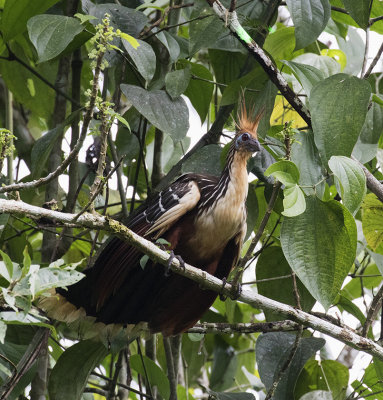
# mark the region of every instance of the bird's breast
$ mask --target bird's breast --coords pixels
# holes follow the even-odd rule
[[[247,193],[240,193],[235,185],[229,183],[225,195],[220,198],[206,210],[202,210],[195,216],[195,234],[189,240],[189,245],[198,252],[200,257],[206,259],[219,255],[229,241],[242,229],[243,225],[246,221],[246,211],[245,202]]]

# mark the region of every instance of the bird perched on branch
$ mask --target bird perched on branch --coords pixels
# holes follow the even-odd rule
[[[257,137],[257,129],[261,116],[250,119],[243,103],[238,123],[238,129],[227,156],[226,164],[220,177],[190,173],[184,174],[159,194],[128,222],[128,227],[140,235],[154,241],[160,237],[166,240],[169,249],[186,262],[221,279],[226,278],[237,261],[246,230],[246,200],[248,188],[247,162],[252,154],[261,150]],[[201,289],[197,283],[174,273],[165,273],[164,268],[150,260],[141,268],[140,261],[143,255],[139,250],[118,238],[113,238],[103,249],[92,267],[84,271],[86,277],[66,289],[57,289],[57,294],[44,300],[42,305],[50,315],[58,319],[70,322],[84,315],[93,317],[98,323],[130,325],[145,322],[153,332],[161,332],[165,335],[175,335],[193,326],[209,308],[217,296],[216,292]]]

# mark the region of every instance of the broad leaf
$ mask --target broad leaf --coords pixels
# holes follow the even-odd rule
[[[314,141],[314,136],[312,131],[307,131],[305,132],[300,132],[295,134],[296,141],[293,143],[291,151],[291,159],[298,168],[300,173],[299,184],[306,195],[316,194],[321,199],[323,198],[325,185],[323,170],[321,161],[316,147]]]
[[[344,52],[347,58],[347,64],[343,71],[345,73],[356,76],[360,73],[363,64],[365,44],[364,41],[358,32],[357,29],[349,26],[346,39],[344,39],[341,37],[337,37],[338,44],[340,49]]]
[[[190,54],[193,55],[199,50],[203,48],[207,48],[216,42],[217,38],[223,34],[227,29],[219,18],[213,13],[209,9],[201,13],[198,11],[198,17],[206,16],[206,18],[200,19],[195,20],[190,23],[189,34],[190,35],[189,50]],[[191,17],[195,16],[197,15],[192,14]]]
[[[283,202],[284,210],[281,214],[287,217],[294,217],[304,212],[306,208],[305,198],[303,193],[300,187],[296,183],[295,185],[287,187],[283,190],[284,197]]]
[[[8,41],[20,33],[23,33],[27,28],[26,24],[29,19],[35,15],[42,13],[60,0],[35,0],[31,2],[30,0],[7,0],[4,5],[4,8],[1,21],[1,29],[4,36],[4,40]]]
[[[183,139],[185,137],[189,127],[189,114],[187,106],[184,100],[180,98],[173,100],[169,97],[165,91],[159,90],[148,91],[133,85],[122,84],[121,87],[122,92],[138,111],[152,124],[164,132],[169,134],[175,142]]]
[[[48,390],[49,394],[51,400],[65,400],[69,399],[76,400],[80,400],[89,376],[92,371],[106,356],[109,353],[102,343],[90,340],[84,340],[75,344],[66,350],[60,357],[56,363],[50,375]]]
[[[271,246],[263,250],[257,262],[256,273],[256,280],[260,281],[257,285],[258,292],[262,295],[291,306],[296,306],[296,301],[293,289],[293,282],[291,276],[291,269],[280,247],[278,246]],[[310,293],[301,282],[297,278],[297,283],[302,309],[309,312],[315,303],[315,300]],[[264,310],[267,321],[272,321],[285,319],[285,317],[275,312],[268,310]],[[279,277],[281,279],[274,279]]]
[[[237,355],[233,347],[226,344],[221,340],[218,337],[215,341],[213,356],[213,360],[210,378],[210,388],[215,391],[223,391],[233,386],[234,382],[233,378],[236,373],[238,361],[237,359]]]
[[[182,166],[182,173],[191,172],[209,174],[218,176],[221,172],[220,163],[220,157],[222,149],[217,145],[213,144],[211,145],[207,145],[200,149],[184,162]]]
[[[256,343],[256,358],[259,370],[259,374],[263,383],[265,384],[267,390],[269,390],[283,365],[289,356],[295,340],[295,334],[283,333],[267,333],[259,336]],[[309,358],[313,356],[317,351],[323,347],[325,343],[325,339],[310,337],[312,338],[302,338],[299,344],[296,352],[289,367],[280,381],[273,397],[274,400],[280,400],[293,399],[294,387],[301,370]]]
[[[378,145],[379,139],[383,131],[383,107],[375,102],[373,102],[372,105],[367,114],[366,119],[353,151],[352,155],[356,158],[363,164],[364,164],[370,161],[376,156]]]
[[[340,64],[332,58],[327,56],[324,56],[312,53],[304,53],[304,54],[297,56],[294,60],[295,63],[298,63],[311,66],[322,72],[325,78],[340,72],[341,68]]]
[[[301,84],[308,97],[310,94],[311,88],[320,81],[324,79],[324,75],[322,71],[310,65],[307,65],[291,61],[283,61],[283,63],[290,67],[293,73],[298,80]]]
[[[367,108],[371,92],[370,86],[368,82],[355,77],[351,77],[345,74],[337,74],[326,79],[318,83],[312,90],[310,96],[310,102],[315,143],[320,153],[322,159],[326,164],[332,155],[339,155],[350,156],[357,140],[365,120],[367,112]]]
[[[299,398],[301,399],[298,400],[333,400],[333,397],[330,391],[315,390],[313,391],[307,392],[306,394]]]
[[[279,29],[273,33],[268,35],[265,41],[264,45],[264,49],[276,60],[278,66],[278,60],[290,60],[294,57],[295,41],[295,37],[294,33],[295,31],[294,27],[287,27]]]
[[[159,41],[164,45],[168,52],[169,53],[170,61],[175,62],[178,58],[180,55],[180,46],[176,39],[168,32],[164,31],[159,33],[156,36]]]
[[[209,398],[217,400],[255,400],[255,398],[254,394],[245,392],[239,392],[234,393],[228,392],[215,392],[211,390],[208,389]]]
[[[146,373],[147,373],[149,381],[152,386],[157,386],[159,394],[165,399],[169,399],[170,391],[170,387],[168,379],[166,375],[160,367],[154,362],[146,356],[142,356],[142,360],[139,354],[135,354],[130,357],[130,367],[145,377]],[[145,367],[143,364],[144,361]]]
[[[383,204],[374,194],[370,193],[365,198],[362,207],[363,210],[362,219],[363,232],[367,241],[368,245],[375,251],[383,241]]]
[[[189,84],[191,76],[190,69],[185,67],[184,69],[180,69],[175,71],[170,72],[166,75],[165,80],[166,90],[170,96],[174,99],[178,97],[183,93],[184,93]]]
[[[322,202],[317,197],[309,196],[306,200],[306,209],[304,213],[294,218],[285,218],[282,225],[281,234],[281,246],[290,266],[313,296],[327,309],[334,301],[355,259],[357,236],[355,221],[347,209],[336,201]]]
[[[59,15],[50,15],[37,15],[29,20],[27,26],[30,39],[37,51],[39,62],[47,61],[54,58],[64,51],[69,44],[75,37],[78,34],[83,31],[84,27],[78,19]]]
[[[349,377],[349,372],[347,367],[336,361],[332,360],[321,360],[320,364],[317,360],[309,360],[302,371],[295,388],[295,398],[301,399],[304,394],[309,393],[313,390],[318,391],[316,390],[326,391],[330,389],[332,394],[332,399],[339,399],[344,398],[347,389]]]
[[[354,216],[359,208],[366,194],[366,178],[364,172],[357,162],[354,161],[347,157],[341,156],[332,156],[329,161],[329,166],[335,177],[335,182],[338,192],[341,196],[343,203]]]
[[[329,0],[287,0],[287,5],[294,23],[295,29],[296,45],[296,49],[300,49],[305,47],[315,41],[320,34],[325,28],[330,17],[331,11]]]
[[[199,115],[202,123],[204,122],[208,113],[211,100],[214,88],[214,84],[207,81],[213,81],[213,75],[207,68],[202,65],[184,60],[181,60],[177,63],[177,67],[190,68],[191,75],[192,79],[188,80],[190,81],[184,93],[189,99]],[[197,79],[193,79],[194,75]]]
[[[294,185],[299,182],[299,170],[293,162],[289,161],[280,161],[271,165],[265,172],[265,176],[272,175],[284,185]]]
[[[138,72],[142,75],[145,80],[149,82],[153,78],[156,68],[156,56],[151,46],[147,43],[141,40],[137,40],[139,45],[135,48],[132,43],[124,39],[123,38],[122,42],[125,49],[129,55],[133,62],[137,68]]]
[[[370,6],[371,0],[343,0],[344,5],[346,9],[351,16],[358,24],[361,28],[366,29],[368,25],[369,21],[370,10]]]

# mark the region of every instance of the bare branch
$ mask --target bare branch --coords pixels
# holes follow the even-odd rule
[[[192,328],[188,329],[188,333],[213,334],[230,334],[234,333],[245,334],[249,334],[259,332],[264,332],[294,331],[298,330],[299,326],[297,323],[289,320],[285,320],[283,321],[264,322],[256,323],[239,323],[235,324],[225,323],[203,323],[197,324]]]
[[[39,218],[43,217],[66,224],[96,229],[102,229],[119,237],[149,256],[152,260],[167,267],[169,259],[169,254],[158,247],[153,243],[141,237],[122,224],[108,217],[90,214],[82,214],[74,225],[75,215],[46,209],[31,205],[20,201],[0,199],[0,213],[6,213]],[[338,326],[328,321],[305,312],[255,293],[251,290],[243,289],[238,300],[254,307],[274,311],[289,319],[319,331],[355,348],[377,357],[383,361],[383,347],[372,340],[362,337],[346,326]],[[200,269],[187,264],[183,267],[175,257],[169,265],[172,271],[199,283],[201,287],[229,296],[233,293],[233,286],[227,282],[223,288],[223,281]]]

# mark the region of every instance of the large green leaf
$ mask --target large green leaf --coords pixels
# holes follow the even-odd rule
[[[344,52],[347,58],[347,64],[343,71],[345,73],[356,76],[360,73],[363,64],[365,44],[363,39],[359,34],[356,28],[348,27],[347,38],[337,37],[338,44],[340,49]]]
[[[193,55],[199,50],[203,48],[207,48],[211,45],[214,44],[219,36],[226,31],[227,28],[225,26],[222,22],[215,14],[211,15],[212,14],[210,10],[206,10],[202,12],[202,13],[198,11],[198,17],[207,16],[206,18],[200,19],[195,20],[190,23],[189,34],[190,35],[189,50],[190,54]],[[190,18],[197,16],[193,13]]]
[[[305,47],[317,39],[321,32],[325,29],[331,13],[331,9],[329,0],[287,0],[287,5],[294,23],[295,29],[296,45],[296,49],[300,49]]]
[[[130,364],[131,368],[132,368],[143,376],[147,373],[150,384],[157,387],[159,393],[165,400],[169,399],[170,391],[170,387],[168,379],[166,375],[160,367],[154,362],[146,356],[142,356],[135,354],[130,357]]]
[[[279,332],[280,333],[267,333],[259,336],[256,343],[256,358],[259,370],[259,374],[263,383],[268,391],[278,375],[280,370],[288,358],[295,341],[295,335],[292,334]],[[273,398],[275,400],[280,400],[293,399],[294,387],[301,370],[309,358],[313,356],[318,350],[324,346],[326,340],[319,338],[309,337],[311,338],[302,338],[290,365],[284,374],[278,385]]]
[[[369,83],[364,80],[344,74],[337,74],[326,79],[318,83],[312,90],[310,96],[310,105],[315,143],[320,153],[322,160],[327,163],[331,156],[338,155],[350,156],[364,123],[366,116],[368,103],[370,98],[371,90]]]
[[[279,60],[290,60],[294,57],[295,39],[294,33],[295,31],[294,27],[284,27],[267,36],[264,45],[264,49],[276,60],[278,65]]]
[[[344,6],[353,19],[356,21],[361,28],[366,29],[369,23],[370,7],[371,0],[343,0]]]
[[[294,218],[285,218],[282,225],[281,234],[281,242],[283,251],[290,266],[313,296],[328,310],[338,293],[355,259],[357,236],[355,220],[345,207],[336,201],[323,202],[314,196],[308,196],[306,200],[306,209],[304,213]]]
[[[38,15],[31,18],[27,23],[28,31],[30,39],[37,51],[39,62],[47,61],[56,57],[64,50],[75,37],[78,34],[83,31],[84,27],[78,19],[59,15]]]
[[[324,79],[324,75],[322,71],[310,65],[307,65],[291,61],[283,61],[283,63],[290,67],[293,73],[298,80],[301,84],[308,97],[312,88],[312,87],[320,81]]]
[[[265,280],[266,281],[257,283],[257,289],[260,294],[289,305],[296,306],[296,300],[293,290],[293,282],[291,276],[291,270],[287,261],[284,256],[282,249],[278,246],[272,246],[263,250],[257,262],[256,273],[256,277],[257,281]],[[306,311],[310,311],[316,301],[298,278],[297,283],[302,309]],[[271,321],[285,319],[285,317],[273,311],[264,310],[267,321]],[[281,279],[275,279],[279,277]]]
[[[122,42],[125,49],[131,58],[136,67],[137,67],[138,71],[143,77],[146,81],[150,81],[153,77],[156,69],[156,56],[151,46],[147,43],[141,40],[137,40],[140,46],[135,47],[127,40],[123,39]]]
[[[35,15],[42,13],[60,0],[7,0],[5,3],[1,21],[1,28],[5,42],[16,36],[17,34],[22,33],[27,29],[26,25],[28,20]]]
[[[14,61],[12,62],[0,60],[0,73],[8,88],[13,94],[16,100],[38,116],[49,120],[53,111],[55,95],[55,91],[49,87],[20,63]],[[41,64],[37,66],[32,65],[28,58],[25,55],[26,48],[21,48],[16,44],[12,47],[12,51],[23,61],[28,65],[32,67],[49,81],[54,82],[57,74],[57,64],[52,62]]]
[[[366,194],[366,178],[362,169],[358,163],[347,157],[341,156],[332,156],[329,161],[329,168],[333,171],[338,192],[341,196],[344,204],[353,215],[355,215],[359,208]]]
[[[191,78],[187,87],[184,93],[189,99],[199,115],[202,123],[204,122],[208,113],[211,100],[214,88],[213,80],[213,75],[207,68],[202,65],[184,60],[180,60],[177,64],[177,68],[190,68]]]
[[[223,391],[233,386],[234,382],[234,377],[237,369],[237,365],[238,361],[236,352],[232,346],[228,346],[224,341],[219,338],[216,338],[214,347],[213,356],[213,360],[210,378],[210,389],[216,391]]]
[[[171,136],[174,141],[182,140],[185,137],[189,127],[189,114],[187,106],[185,102],[182,98],[178,98],[173,101],[164,90],[157,90],[149,91],[132,85],[122,84],[121,87],[122,92],[133,105],[150,123]]]
[[[372,101],[372,105],[367,114],[366,119],[353,151],[352,155],[356,158],[363,164],[364,164],[370,161],[376,156],[378,145],[379,139],[383,131],[383,108],[378,104]]]
[[[362,207],[363,211],[362,218],[362,222],[363,232],[367,241],[368,245],[375,251],[383,241],[383,204],[374,194],[370,193],[365,198]]]
[[[325,78],[340,72],[341,68],[340,64],[337,61],[330,57],[308,52],[300,55],[294,58],[294,62],[302,64],[311,66],[322,72]],[[302,83],[303,85],[303,80]]]
[[[104,345],[100,342],[89,340],[82,340],[69,348],[60,356],[50,375],[48,387],[50,400],[80,400],[89,376],[92,371],[106,356],[108,352]]]
[[[292,145],[291,154],[291,160],[293,161],[300,171],[299,184],[306,195],[315,194],[321,199],[323,197],[325,185],[321,162],[314,141],[314,136],[311,130],[304,132],[297,132],[294,136],[296,140]]]
[[[174,99],[178,97],[183,93],[184,93],[189,84],[191,76],[190,70],[189,68],[186,68],[172,71],[167,74],[165,78],[166,90],[170,96]]]
[[[309,360],[302,371],[297,382],[295,389],[295,398],[300,399],[302,395],[313,390],[321,390],[325,391],[330,389],[332,394],[332,399],[339,399],[344,398],[348,384],[349,376],[349,372],[347,367],[336,361],[332,360],[322,360],[320,363],[316,360]]]

